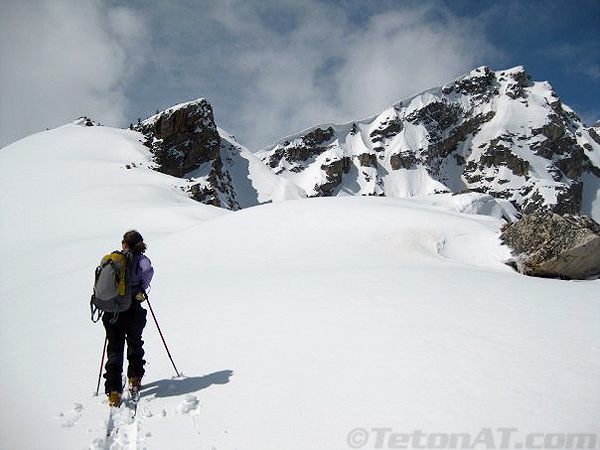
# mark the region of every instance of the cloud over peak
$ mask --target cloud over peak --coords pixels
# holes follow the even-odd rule
[[[432,4],[376,14],[358,22],[345,9],[313,1],[303,2],[301,11],[291,6],[283,19],[266,19],[259,8],[253,9],[243,0],[228,0],[211,10],[211,18],[222,24],[234,41],[220,40],[219,47],[226,48],[228,59],[224,69],[240,84],[239,101],[231,111],[229,104],[226,120],[243,141],[255,149],[267,145],[282,136],[282,129],[290,133],[323,121],[343,121],[360,118],[375,113],[402,98],[447,81],[481,63],[487,55],[499,53],[486,39],[482,31],[473,21],[458,18],[442,8],[434,8]],[[217,110],[222,100],[227,104],[227,99],[216,98]],[[206,71],[200,71],[204,77],[212,76]]]
[[[596,111],[598,105],[589,98],[600,80],[595,17],[599,3],[590,1],[571,5],[557,0],[522,2],[515,0],[500,3],[489,0],[462,0],[451,3],[434,0],[379,1],[347,0],[266,0],[258,2],[249,0],[170,0],[32,0],[25,2],[5,2],[0,20],[0,145],[47,127],[54,127],[84,114],[108,125],[123,126],[172,105],[204,96],[213,104],[218,125],[236,134],[240,141],[255,151],[282,137],[322,122],[341,122],[365,118],[406,97],[447,82],[480,65],[491,65],[495,70],[523,64],[536,79],[550,79],[562,96],[566,90],[574,95],[563,100],[580,110]],[[575,74],[581,83],[570,82]]]
[[[34,0],[25,2],[5,2],[0,20],[3,38],[0,42],[0,52],[3,61],[0,70],[1,101],[0,106],[0,145],[4,145],[25,135],[68,122],[83,114],[88,114],[109,125],[122,125],[127,107],[126,86],[143,60],[144,41],[147,37],[146,26],[139,15],[125,7],[106,7],[103,2],[92,0]]]

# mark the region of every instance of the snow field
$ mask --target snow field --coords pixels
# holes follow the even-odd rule
[[[103,340],[102,325],[90,323],[88,305],[94,267],[102,255],[118,247],[123,231],[136,226],[145,236],[156,273],[149,297],[178,369],[186,376],[177,380],[151,317],[144,333],[147,373],[136,419],[132,421],[126,410],[119,410],[110,448],[294,449],[347,448],[347,435],[352,429],[389,427],[400,433],[420,429],[430,432],[477,433],[481,427],[517,427],[524,432],[597,432],[600,421],[600,345],[598,280],[575,282],[529,278],[516,274],[502,263],[509,253],[498,242],[499,210],[451,195],[408,199],[344,197],[297,200],[260,206],[232,213],[192,202],[176,186],[177,180],[147,169],[149,155],[129,131],[68,126],[25,139],[0,151],[0,198],[3,212],[0,224],[0,352],[5,362],[0,369],[5,404],[0,429],[6,448],[103,448],[107,407],[103,397],[94,397]],[[461,213],[480,210],[485,206],[495,217]],[[133,161],[138,167],[127,170],[124,165]]]

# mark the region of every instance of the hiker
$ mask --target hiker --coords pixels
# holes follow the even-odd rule
[[[120,406],[123,387],[122,382],[123,363],[125,342],[127,342],[127,358],[128,362],[127,375],[130,393],[134,396],[138,395],[141,385],[141,380],[144,374],[144,355],[142,334],[146,321],[147,312],[140,304],[146,300],[146,292],[154,273],[150,260],[143,254],[147,248],[140,233],[135,230],[130,230],[124,234],[122,242],[122,251],[125,255],[127,260],[128,283],[131,294],[131,307],[114,317],[109,314],[104,314],[102,320],[106,331],[107,343],[107,362],[105,366],[105,391],[109,398],[109,406]]]

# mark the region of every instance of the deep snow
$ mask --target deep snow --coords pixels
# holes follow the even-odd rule
[[[138,415],[133,423],[123,411],[118,417],[110,448],[245,449],[348,449],[347,436],[353,428],[390,428],[399,433],[436,432],[477,434],[482,427],[516,427],[523,433],[598,433],[600,420],[600,324],[599,280],[573,282],[523,277],[502,264],[509,252],[498,241],[500,218],[459,212],[478,210],[450,196],[403,199],[346,197],[297,200],[255,207],[233,213],[193,202],[180,190],[180,180],[150,170],[150,156],[133,131],[69,125],[27,138],[0,150],[0,368],[3,403],[0,426],[3,448],[104,448],[103,431],[108,409],[104,397],[94,397],[103,340],[102,326],[89,322],[89,301],[93,271],[102,255],[118,247],[122,233],[135,226],[145,236],[156,273],[149,296],[176,363],[186,378],[176,379],[151,317],[144,333],[148,364]],[[373,431],[365,448],[375,448]]]

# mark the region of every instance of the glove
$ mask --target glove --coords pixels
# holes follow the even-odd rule
[[[135,297],[136,300],[140,302],[140,303],[145,301],[146,299],[146,298],[143,292],[138,292]]]

